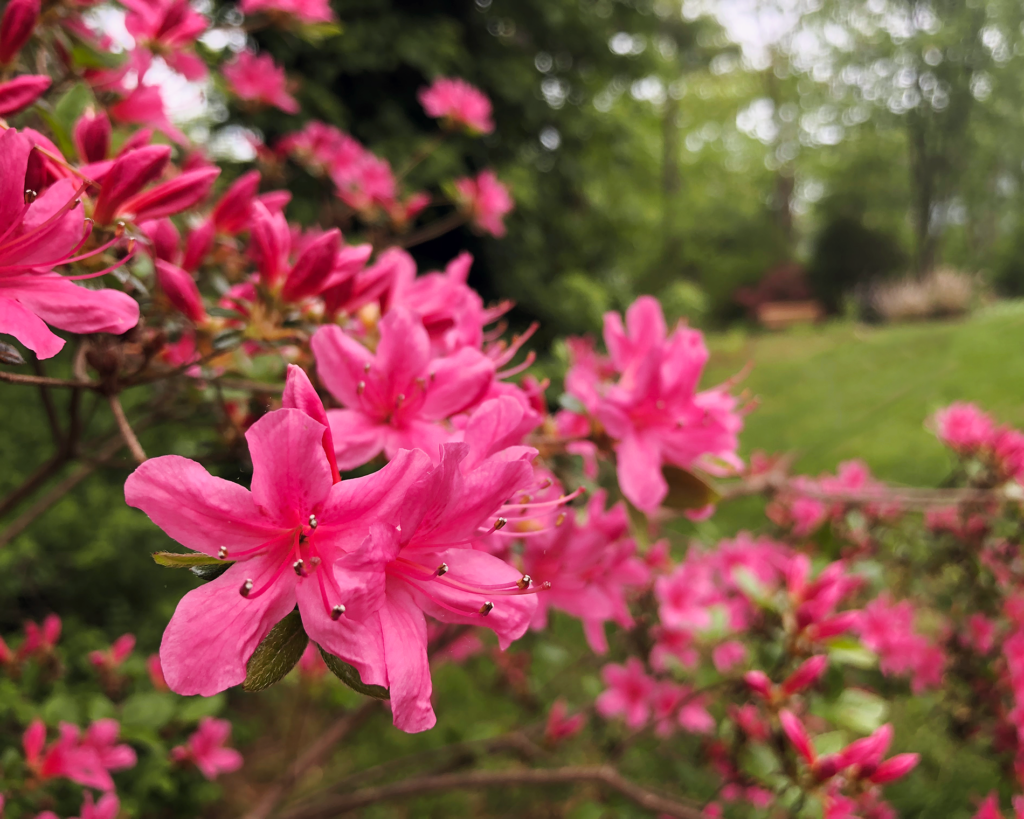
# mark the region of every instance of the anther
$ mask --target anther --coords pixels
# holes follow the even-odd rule
[[[400,404],[404,402],[405,398],[405,394],[399,393],[396,397],[396,404]]]
[[[546,478],[543,482],[540,487],[542,490],[548,488],[552,486],[553,482],[551,478]]]
[[[369,362],[365,362],[364,367],[364,372],[367,373],[370,371],[371,367],[371,363]]]
[[[494,604],[490,601],[486,601],[479,609],[479,614],[482,616],[486,616],[494,609]]]
[[[565,513],[560,513],[557,517],[555,522],[555,526],[561,526],[564,522],[566,517]]]
[[[246,579],[243,583],[239,591],[240,595],[244,597],[248,597],[249,593],[252,591],[254,584],[252,579]]]
[[[362,395],[365,390],[366,385],[364,380],[357,383],[357,395]]]
[[[24,200],[25,204],[29,204],[33,203],[38,196],[38,192],[33,190],[27,189],[24,192]]]
[[[309,519],[309,526],[314,529],[318,527],[318,522],[314,514],[310,514]]]
[[[126,229],[126,224],[122,221],[118,221],[115,226],[115,236],[119,238],[123,235]]]
[[[541,588],[545,590],[549,590],[552,586],[552,585],[551,581],[545,581],[541,584]]]
[[[519,589],[524,590],[530,586],[532,579],[529,575],[525,574],[517,582],[516,584]]]
[[[311,568],[316,569],[322,562],[320,556],[314,556],[309,561]]]
[[[305,576],[304,566],[304,562],[302,559],[298,559],[291,565],[296,574],[301,577]]]
[[[494,527],[496,531],[502,529],[507,523],[507,519],[503,517],[499,517],[496,521]]]
[[[332,607],[331,611],[330,616],[333,621],[337,621],[341,616],[341,615],[345,613],[346,607],[341,604],[337,604]]]
[[[218,550],[217,557],[222,560],[226,558],[228,554],[228,550],[227,550],[226,546],[221,546]]]
[[[442,563],[435,572],[436,576],[440,577],[446,574],[450,570],[446,563]]]

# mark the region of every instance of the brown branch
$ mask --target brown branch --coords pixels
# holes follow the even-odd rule
[[[116,394],[110,394],[108,399],[112,412],[124,441],[128,447],[134,459],[140,464],[146,461],[147,457],[140,443],[125,414],[122,406]]]
[[[287,770],[283,776],[267,790],[254,808],[244,815],[243,819],[268,819],[277,807],[290,793],[308,771],[322,763],[333,749],[340,742],[351,732],[360,726],[380,704],[375,700],[370,700],[359,708],[348,712],[339,719],[311,744],[304,754],[297,759]]]
[[[20,515],[4,530],[0,534],[0,547],[5,546],[24,531],[33,522],[94,471],[117,453],[125,443],[119,433],[105,442],[88,462],[84,463],[51,488],[47,493],[37,500]]]
[[[0,502],[0,517],[5,515],[33,493],[51,477],[56,474],[67,460],[63,453],[59,453],[51,459],[41,465],[16,489]]]
[[[64,434],[59,423],[52,396],[47,386],[40,385],[39,390],[50,428],[55,447],[60,451],[65,450]],[[38,359],[33,357],[32,365],[38,377],[46,377],[44,366]]]
[[[363,788],[352,793],[326,800],[318,807],[291,815],[288,819],[331,819],[375,803],[441,791],[501,787],[531,787],[587,783],[603,785],[617,792],[639,806],[654,813],[684,819],[704,819],[701,810],[654,793],[626,779],[613,766],[569,766],[560,768],[495,771],[476,771],[429,776],[415,777],[382,786]]]
[[[97,389],[100,385],[95,382],[87,380],[79,380],[61,379],[13,373],[0,370],[0,381],[15,384],[20,384],[44,387],[82,388],[87,389]]]
[[[406,236],[398,238],[394,244],[399,247],[406,248],[412,247],[439,237],[457,228],[466,222],[466,215],[456,211]]]

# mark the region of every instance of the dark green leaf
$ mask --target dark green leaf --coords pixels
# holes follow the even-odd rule
[[[213,348],[219,351],[229,349],[236,346],[243,340],[244,334],[242,330],[227,330],[218,334],[213,338],[212,343]]]
[[[93,95],[88,85],[84,83],[77,83],[56,102],[53,112],[55,117],[67,133],[72,133],[75,125],[89,104],[95,102]]]
[[[354,690],[365,695],[378,699],[385,700],[390,698],[390,692],[381,686],[367,685],[362,682],[357,670],[339,658],[329,653],[318,645],[321,654],[326,664],[333,674]]]
[[[665,466],[662,471],[669,488],[664,504],[669,509],[680,510],[699,509],[717,502],[721,497],[717,490],[704,478],[692,472],[672,466]]]
[[[230,565],[224,561],[201,553],[184,553],[158,552],[151,555],[158,565],[171,568],[190,568],[198,566],[221,565]]]
[[[197,577],[204,582],[212,581],[227,571],[232,562],[224,562],[214,565],[209,564],[192,566],[188,569]]]
[[[83,44],[73,46],[71,53],[73,61],[79,66],[84,68],[105,69],[118,68],[128,55],[95,50]]]
[[[300,659],[308,643],[308,638],[303,628],[299,613],[296,609],[278,623],[256,649],[247,664],[247,675],[243,685],[244,690],[252,692],[262,690],[275,684],[285,677]]]

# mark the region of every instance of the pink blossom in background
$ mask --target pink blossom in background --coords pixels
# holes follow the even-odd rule
[[[939,687],[942,683],[946,659],[941,647],[932,643],[914,630],[914,609],[907,599],[894,604],[886,592],[879,597],[867,604],[861,613],[856,629],[860,634],[865,646],[878,654],[880,668],[885,674],[911,677],[913,691],[917,693],[926,689]]]
[[[99,720],[90,727],[83,738],[78,727],[67,723],[61,723],[59,738],[46,746],[46,726],[39,720],[35,720],[24,733],[23,742],[26,764],[36,777],[42,780],[65,778],[84,786],[112,792],[114,784],[109,771],[130,768],[136,764],[135,752],[128,745],[116,745],[118,726],[115,720]]]
[[[45,656],[51,654],[56,645],[62,631],[62,623],[60,617],[55,614],[49,614],[40,626],[30,620],[25,623],[25,639],[18,651],[18,658],[23,659],[30,656]]]
[[[995,623],[990,619],[979,613],[973,613],[967,620],[967,629],[961,639],[964,644],[983,655],[988,654],[995,645],[996,631]]]
[[[551,745],[572,737],[581,731],[586,726],[587,718],[584,713],[569,715],[567,703],[562,698],[555,700],[550,709],[545,729],[545,740]]]
[[[170,690],[164,677],[158,653],[148,656],[146,663],[148,675],[152,686],[157,691],[164,692]]]
[[[123,4],[128,11],[124,25],[139,45],[163,57],[167,64],[190,80],[195,81],[205,78],[207,74],[206,64],[194,51],[195,40],[207,29],[209,22],[206,17],[194,9],[188,0],[125,0]],[[140,80],[144,78],[148,64],[148,59],[138,72]]]
[[[256,14],[262,12],[276,12],[294,17],[304,23],[318,23],[331,22],[335,19],[328,0],[242,0],[240,7],[242,12],[247,15]]]
[[[538,583],[551,584],[541,596],[533,624],[536,629],[545,627],[549,609],[559,609],[581,619],[588,642],[596,653],[605,653],[608,649],[604,623],[611,621],[626,629],[634,624],[626,600],[627,591],[641,588],[649,581],[650,573],[645,564],[636,557],[636,546],[629,534],[629,522],[625,507],[621,502],[605,512],[606,492],[598,491],[589,500],[585,518],[566,517],[563,523],[525,541],[523,560],[524,571]],[[552,505],[551,510],[559,515],[558,506]],[[509,517],[513,527],[516,518]]]
[[[235,60],[225,65],[222,70],[232,92],[242,100],[273,106],[287,113],[294,114],[299,110],[298,102],[288,93],[286,76],[283,68],[277,65],[269,54],[256,55],[249,51],[242,51]]]
[[[724,674],[729,672],[736,666],[746,661],[747,655],[746,647],[740,641],[728,641],[717,646],[713,649],[712,656],[713,663],[715,667],[719,672]]]
[[[80,816],[70,819],[117,819],[120,809],[120,803],[118,797],[113,793],[104,793],[96,803],[91,792],[87,791],[84,794],[84,800],[80,810]]]
[[[119,102],[112,105],[107,109],[110,115],[116,122],[150,127],[160,132],[179,145],[187,146],[190,142],[183,132],[171,123],[166,113],[165,104],[159,87],[140,83]]]
[[[648,721],[651,713],[651,697],[655,691],[656,683],[646,673],[640,660],[631,656],[624,665],[608,664],[602,670],[602,678],[608,688],[598,696],[595,704],[598,713],[607,719],[622,716],[628,728],[639,729]]]
[[[499,181],[493,171],[484,170],[474,178],[467,177],[458,179],[454,182],[460,206],[468,215],[471,224],[479,230],[499,238],[505,235],[504,217],[514,208],[514,202],[507,187]]]
[[[312,345],[322,383],[345,408],[328,412],[337,451],[339,467],[344,470],[366,463],[382,451],[391,459],[401,449],[422,448],[432,459],[438,458],[438,445],[452,438],[452,431],[443,423],[446,418],[469,409],[482,400],[495,374],[492,362],[479,351],[466,347],[446,358],[431,357],[429,336],[421,321],[402,307],[389,311],[379,324],[381,337],[375,354],[336,326],[322,326],[313,337]]]
[[[51,358],[63,348],[65,342],[49,330],[47,324],[76,333],[110,332],[120,334],[136,325],[139,317],[138,303],[125,293],[110,289],[100,290],[86,289],[53,272],[54,268],[73,258],[86,234],[85,218],[76,183],[69,180],[58,180],[26,206],[27,173],[33,146],[29,139],[12,128],[0,134],[0,303],[0,332],[12,335],[41,358]]]
[[[715,470],[741,466],[736,454],[742,419],[735,400],[724,388],[696,391],[708,354],[701,333],[679,326],[669,336],[659,302],[648,296],[642,296],[627,310],[625,327],[618,314],[606,313],[604,334],[611,361],[607,364],[580,345],[575,349],[586,356],[574,364],[566,380],[566,388],[604,427],[615,442],[620,487],[629,501],[643,511],[652,511],[664,501],[669,488],[660,468],[666,463],[685,469],[697,466]],[[617,381],[605,380],[610,367],[618,376]]]
[[[991,418],[974,404],[962,402],[956,402],[934,414],[933,423],[937,435],[942,442],[958,452],[971,453],[976,451],[987,444],[995,430],[995,426]]]
[[[462,126],[473,132],[483,134],[491,133],[494,129],[494,124],[491,118],[492,108],[490,101],[483,92],[459,78],[439,78],[428,88],[420,89],[419,99],[428,115],[435,118],[443,119],[455,126]]]
[[[311,641],[307,646],[299,660],[297,665],[299,672],[301,678],[306,681],[315,681],[323,678],[328,672],[327,666],[317,646]]]
[[[135,636],[131,634],[125,634],[115,640],[113,644],[107,650],[90,652],[89,657],[90,662],[97,668],[113,671],[117,669],[131,653],[135,645]]]
[[[254,467],[251,491],[231,482],[210,476],[198,463],[173,455],[146,460],[127,480],[126,502],[146,512],[164,531],[190,549],[234,562],[224,574],[184,596],[165,632],[159,654],[167,683],[176,693],[210,695],[244,681],[248,658],[274,625],[298,605],[305,630],[314,641],[358,669],[364,683],[387,686],[380,632],[364,623],[379,604],[344,562],[349,551],[390,548],[408,486],[424,475],[430,461],[420,452],[399,453],[384,469],[366,477],[339,482],[324,448],[329,433],[326,412],[302,371],[292,367],[289,376],[296,405],[267,414],[245,432]]]
[[[242,767],[243,757],[237,750],[225,746],[231,734],[231,723],[226,720],[205,717],[200,720],[198,728],[189,738],[186,745],[174,747],[171,751],[171,757],[175,762],[194,764],[207,780],[213,780],[222,774],[230,773]]]

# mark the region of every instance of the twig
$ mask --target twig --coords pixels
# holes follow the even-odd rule
[[[52,397],[46,385],[40,385],[39,390],[50,427],[55,447],[59,452],[65,449],[64,433],[61,429]],[[33,357],[32,365],[38,377],[46,377],[44,366],[38,359]]]
[[[110,394],[108,398],[111,409],[125,443],[128,447],[136,461],[140,464],[146,461],[147,457],[125,414],[122,406],[116,394]]]
[[[456,211],[404,237],[400,237],[394,244],[399,247],[406,248],[415,246],[443,235],[465,223],[466,215]]]
[[[322,763],[334,747],[352,731],[362,724],[380,704],[372,699],[359,708],[344,715],[329,728],[288,768],[283,777],[271,786],[264,794],[257,805],[242,818],[245,819],[268,819],[277,807],[290,793],[295,786],[309,770]]]
[[[526,786],[530,787],[584,783],[601,784],[619,793],[639,806],[654,813],[684,819],[703,819],[704,814],[698,809],[658,795],[626,779],[613,766],[570,766],[552,769],[533,769],[498,771],[477,771],[411,778],[387,785],[366,788],[325,801],[321,806],[291,815],[288,819],[334,819],[348,812],[376,803],[447,790]]]
[[[95,382],[87,380],[82,381],[78,380],[62,379],[12,373],[0,370],[0,381],[16,384],[21,384],[45,387],[80,388],[89,389],[97,389],[100,385]]]
[[[122,436],[118,434],[105,442],[89,461],[81,465],[53,487],[20,515],[4,530],[0,534],[0,547],[4,546],[24,531],[37,518],[45,512],[79,483],[120,450],[124,444]]]

